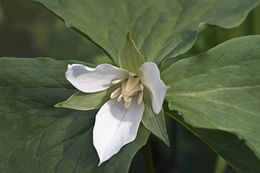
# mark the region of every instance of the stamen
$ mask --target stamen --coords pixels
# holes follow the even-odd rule
[[[126,82],[122,83],[122,93],[125,93],[126,91]]]
[[[132,77],[136,77],[138,76],[134,73],[130,72],[129,73]]]
[[[118,88],[114,91],[111,93],[110,98],[113,99],[119,96],[121,92],[121,88],[120,87]]]
[[[116,79],[118,80],[114,80],[113,79],[112,84],[118,84],[124,81],[126,79]]]
[[[130,106],[131,104],[131,102],[125,102],[124,106],[127,110]]]
[[[140,83],[139,86],[140,86],[140,90],[143,91],[144,87],[142,83]]]
[[[142,103],[143,97],[143,92],[140,92],[138,96],[137,104],[140,105]]]

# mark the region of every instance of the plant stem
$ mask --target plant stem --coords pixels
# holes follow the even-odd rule
[[[220,156],[219,155],[216,161],[214,173],[225,173],[227,166],[227,162]]]
[[[150,140],[148,139],[147,143],[142,149],[143,156],[144,160],[144,164],[146,172],[147,173],[155,173],[154,167],[154,163],[151,147]]]

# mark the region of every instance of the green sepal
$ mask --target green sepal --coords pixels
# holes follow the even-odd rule
[[[56,104],[55,107],[62,108],[67,108],[77,110],[91,110],[100,108],[106,102],[110,99],[110,95],[112,91],[116,88],[115,87],[116,86],[111,87],[106,90],[94,93],[84,93],[80,91],[76,93],[69,97],[66,101]]]
[[[127,70],[130,72],[135,73],[137,73],[140,66],[145,62],[144,59],[142,55],[135,45],[134,41],[131,38],[130,33],[128,33],[126,39],[126,41],[122,48],[120,49],[119,54],[119,62],[120,68]]]
[[[167,146],[170,146],[167,130],[166,128],[165,117],[163,110],[158,114],[155,114],[153,111],[149,93],[148,92],[145,88],[144,93],[144,100],[145,108],[144,113],[142,118],[142,122],[145,127],[151,132],[164,142]]]

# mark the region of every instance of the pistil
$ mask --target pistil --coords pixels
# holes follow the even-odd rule
[[[136,75],[132,73],[128,73],[130,74],[126,82],[125,79],[119,79],[112,81],[112,84],[116,84],[123,83],[120,85],[122,86],[118,88],[113,92],[111,93],[110,98],[113,99],[117,98],[117,102],[121,102],[123,98],[124,102],[124,106],[127,110],[129,108],[133,99],[132,98],[133,96],[138,95],[137,98],[137,104],[141,105],[143,98],[143,91],[144,87],[142,83],[141,82],[140,78]]]

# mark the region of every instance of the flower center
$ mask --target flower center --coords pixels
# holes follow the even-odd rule
[[[121,86],[111,93],[110,98],[113,99],[117,98],[118,103],[119,102],[123,99],[125,103],[124,102],[124,106],[126,109],[130,107],[132,99],[132,97],[138,95],[137,104],[141,105],[143,98],[143,91],[144,87],[142,83],[141,82],[140,78],[136,75],[132,73],[128,73],[130,74],[128,79],[119,79],[112,81],[113,84],[117,84],[122,83]]]

